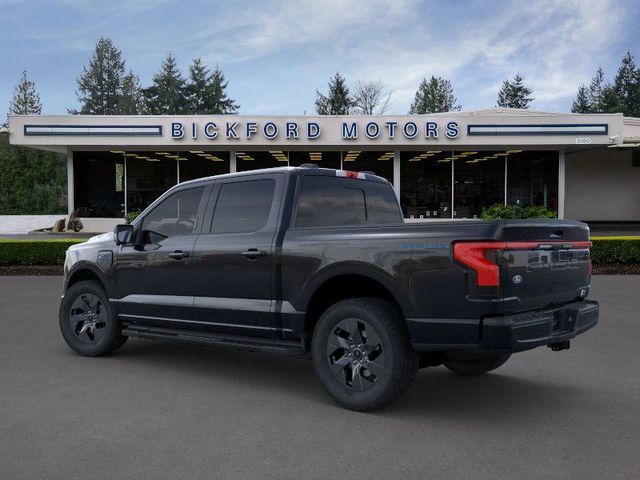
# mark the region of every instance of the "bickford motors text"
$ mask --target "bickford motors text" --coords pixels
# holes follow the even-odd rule
[[[210,121],[205,123],[191,122],[171,122],[171,138],[176,140],[183,139],[197,139],[203,137],[210,140],[214,140],[218,138],[250,140],[256,138],[264,138],[268,140],[293,140],[304,138],[311,140],[319,139],[324,133],[322,127],[318,122],[295,122],[289,121],[283,122],[267,121],[263,123],[250,121],[246,122],[235,121],[219,122]],[[370,121],[362,124],[352,121],[345,121],[336,125],[340,131],[329,133],[343,140],[356,140],[363,137],[373,140],[380,138],[391,140],[401,136],[407,139],[423,138],[428,139],[437,139],[442,136],[452,140],[457,138],[460,133],[459,123],[452,121],[446,122],[443,126],[433,121]]]

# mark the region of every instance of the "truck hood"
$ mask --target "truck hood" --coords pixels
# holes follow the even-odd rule
[[[110,248],[115,247],[114,232],[107,232],[89,238],[84,242],[69,247],[69,250],[76,250],[91,247],[91,248],[96,247],[104,246],[106,248]]]

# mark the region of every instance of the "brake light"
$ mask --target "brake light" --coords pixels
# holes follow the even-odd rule
[[[570,249],[583,249],[591,247],[592,243],[590,241],[570,242],[557,241],[543,242],[535,241],[537,242],[458,242],[454,244],[454,259],[460,263],[470,268],[476,272],[477,278],[477,285],[483,287],[494,287],[499,286],[499,266],[487,258],[486,251],[513,250],[532,250],[549,246]]]
[[[360,172],[345,170],[337,170],[336,172],[336,176],[354,179],[366,179],[366,177],[364,173]]]
[[[492,250],[498,250],[502,249],[506,246],[506,242],[459,242],[454,244],[454,256],[455,260],[475,271],[477,276],[477,286],[499,286],[499,268],[497,264],[490,261],[486,256],[486,252]]]

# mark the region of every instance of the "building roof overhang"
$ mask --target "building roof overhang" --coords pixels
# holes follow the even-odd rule
[[[570,114],[510,109],[487,109],[420,115],[329,116],[249,115],[106,116],[70,115],[55,116],[43,115],[9,116],[10,139],[13,144],[55,151],[84,149],[135,148],[179,148],[197,147],[223,150],[288,148],[293,149],[386,149],[459,148],[463,147],[488,148],[494,146],[538,148],[548,147],[605,146],[623,143],[640,135],[640,119],[625,118],[620,114]]]

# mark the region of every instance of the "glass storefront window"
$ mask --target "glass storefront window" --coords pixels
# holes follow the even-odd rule
[[[74,168],[74,207],[81,218],[95,217],[120,218],[124,215],[124,152],[86,152],[74,152],[73,156]]]
[[[143,151],[135,152],[126,151],[127,161],[126,165],[127,177],[127,210],[130,212],[143,210],[164,192],[177,183],[177,153],[166,152],[170,155],[160,155],[154,152]]]
[[[343,152],[343,169],[348,170],[361,171],[371,171],[393,183],[393,151],[366,151],[352,150]]]
[[[174,153],[180,158],[174,159],[178,161],[178,170],[177,175],[180,182],[216,175],[224,174],[230,172],[229,152],[219,151],[196,150],[190,151],[181,151]]]
[[[480,218],[483,209],[495,204],[504,204],[504,196],[505,152],[479,151],[459,151],[453,152],[454,170],[454,218]]]
[[[523,206],[544,206],[557,212],[558,202],[558,177],[559,155],[557,151],[533,151],[511,150],[508,155],[507,178],[507,203]]]
[[[236,168],[238,172],[260,169],[288,166],[289,162],[288,151],[273,150],[271,151],[240,151],[236,152]]]
[[[451,152],[435,150],[424,150],[426,151],[401,152],[401,204],[405,218],[451,218]]]
[[[317,164],[320,168],[327,168],[340,169],[340,158],[341,152],[337,151],[324,151],[319,150],[315,151],[289,151],[289,166],[298,166],[305,163]]]

